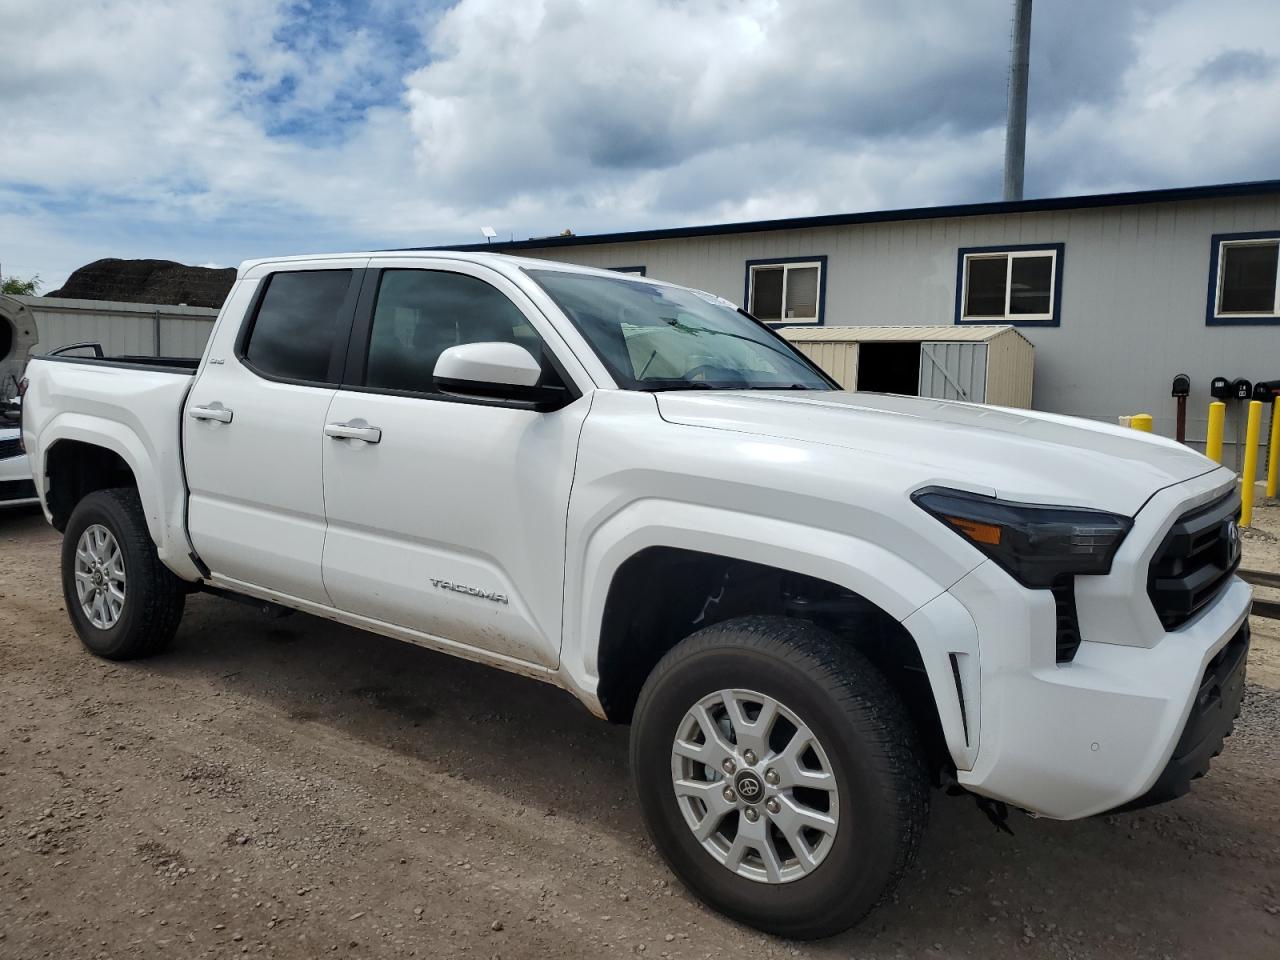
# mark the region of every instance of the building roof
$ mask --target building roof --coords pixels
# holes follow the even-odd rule
[[[837,342],[844,343],[949,341],[986,342],[1006,333],[1022,336],[1013,326],[1006,324],[990,325],[854,325],[846,326],[782,327],[776,332],[792,342]]]
[[[1269,180],[1116,193],[924,207],[779,219],[607,233],[590,235],[554,236],[515,241],[412,248],[421,250],[440,249],[493,252],[674,239],[889,222],[1084,209],[1184,201],[1280,195],[1280,179]]]

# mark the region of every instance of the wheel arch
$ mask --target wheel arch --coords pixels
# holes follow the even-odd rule
[[[40,430],[38,441],[39,461],[32,469],[46,514],[51,523],[61,532],[79,500],[94,490],[120,486],[132,487],[138,491],[149,533],[163,562],[181,578],[195,580],[200,574],[190,559],[191,549],[180,526],[184,515],[185,488],[181,480],[179,462],[166,466],[152,453],[144,439],[126,424],[114,420],[68,412],[54,418]],[[166,479],[161,473],[167,469],[178,476]],[[176,461],[179,446],[175,443],[172,451]]]
[[[919,638],[902,622],[946,589],[877,545],[829,531],[708,508],[694,510],[684,505],[649,502],[602,525],[583,552],[580,650],[572,649],[574,633],[568,629],[563,673],[581,663],[584,676],[570,679],[599,714],[614,722],[628,722],[644,680],[665,652],[699,627],[744,614],[779,614],[812,620],[849,639],[853,625],[866,632],[861,641],[877,647],[881,667],[893,667],[890,680],[904,695],[926,742],[937,745],[942,762],[964,762],[966,741],[958,701],[946,657],[921,645],[938,639],[924,630]],[[948,683],[941,690],[952,702],[938,704],[940,677]],[[835,605],[823,614],[805,603]]]
[[[40,473],[44,479],[44,500],[51,524],[61,532],[65,530],[68,521],[77,504],[92,492],[113,487],[132,487],[138,490],[140,499],[146,504],[147,494],[140,485],[136,452],[129,449],[129,444],[116,442],[116,438],[102,435],[86,436],[80,431],[71,430],[62,433],[42,447],[43,461]],[[156,533],[148,510],[148,528],[154,537]]]

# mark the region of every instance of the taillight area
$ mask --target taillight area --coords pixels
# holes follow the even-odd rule
[[[23,377],[19,382],[17,388],[17,395],[19,403],[19,425],[18,448],[21,452],[26,453],[25,442],[23,430],[23,399],[27,392],[30,383],[29,378]]]

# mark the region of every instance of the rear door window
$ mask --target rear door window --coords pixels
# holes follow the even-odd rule
[[[348,334],[349,303],[354,270],[279,271],[266,279],[267,287],[261,298],[243,352],[244,359],[251,368],[268,378],[313,383],[335,383],[337,378],[331,364],[339,336],[344,342]]]

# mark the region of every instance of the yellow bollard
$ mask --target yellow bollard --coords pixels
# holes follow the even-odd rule
[[[1274,499],[1277,495],[1277,486],[1280,479],[1280,427],[1280,401],[1273,401],[1271,408],[1271,417],[1268,459],[1268,467],[1266,487],[1266,496]]]
[[[1222,460],[1226,405],[1221,401],[1213,401],[1209,408],[1207,435],[1205,450],[1205,456],[1221,465]]]
[[[1262,402],[1254,400],[1249,403],[1242,480],[1242,492],[1241,525],[1247,527],[1251,525],[1254,500],[1257,469],[1258,449],[1261,422]]]
[[[1131,416],[1129,425],[1133,429],[1150,433],[1153,431],[1153,419],[1152,415],[1143,413]]]

